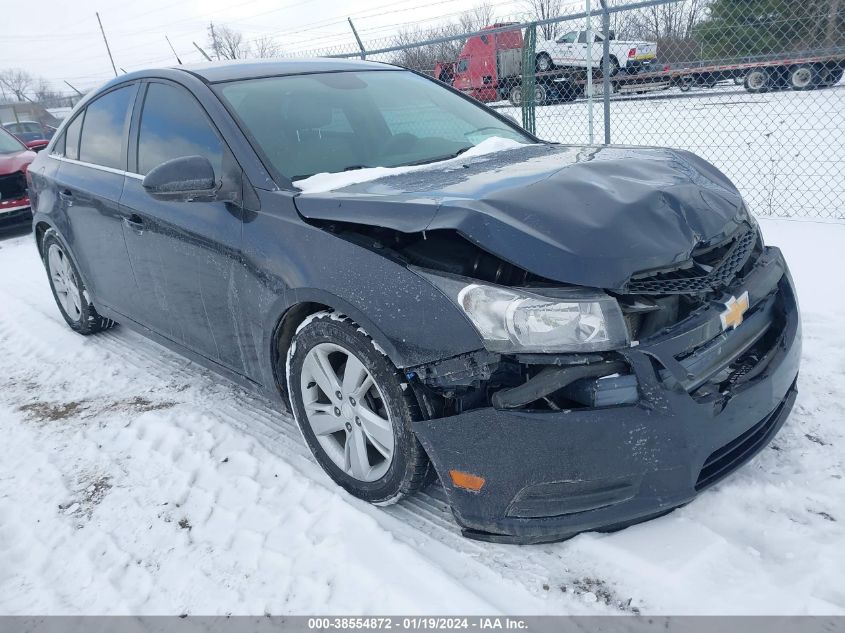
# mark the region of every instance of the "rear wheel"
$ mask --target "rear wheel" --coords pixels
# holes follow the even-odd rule
[[[42,244],[44,263],[53,295],[63,318],[72,329],[84,335],[92,334],[113,327],[116,323],[99,315],[91,302],[87,291],[75,265],[64,246],[52,230],[48,230]]]
[[[814,66],[808,64],[794,67],[789,70],[788,81],[790,88],[794,90],[809,90],[816,87],[820,82],[821,77],[818,71]]]
[[[772,83],[772,79],[768,70],[764,68],[759,68],[749,71],[744,80],[744,86],[747,91],[753,93],[760,93],[765,92],[770,89]]]
[[[295,418],[305,440],[320,465],[334,481],[355,496],[372,503],[387,504],[411,494],[423,486],[429,466],[428,458],[411,429],[411,423],[420,417],[419,407],[404,377],[374,345],[372,339],[350,320],[329,312],[322,312],[309,318],[297,331],[288,354],[287,369],[288,390]]]

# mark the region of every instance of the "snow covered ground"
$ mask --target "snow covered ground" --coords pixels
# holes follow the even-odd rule
[[[762,219],[767,241],[782,245],[792,265],[804,312],[805,348],[798,406],[773,444],[740,471],[686,507],[660,519],[613,534],[586,533],[561,544],[522,547],[485,544],[462,539],[437,488],[389,509],[369,507],[336,488],[309,457],[296,429],[264,401],[124,328],[86,339],[71,332],[61,320],[29,235],[0,242],[0,613],[188,613],[192,614],[383,613],[812,613],[845,614],[845,301],[845,281],[834,267],[845,247],[845,225]]]
[[[845,85],[845,80],[836,87],[805,92],[782,91],[754,95],[731,83],[721,84],[715,89],[694,88],[689,94],[673,89],[642,96],[614,97],[611,103],[611,138],[613,143],[672,147],[690,150],[713,163],[728,175],[738,187],[755,214],[782,217],[845,218],[842,174],[845,163],[845,145],[842,141],[842,131],[845,127]],[[538,107],[536,111],[537,135],[544,139],[570,143],[588,143],[588,106],[584,99],[573,103]],[[598,143],[604,138],[603,105],[600,96],[594,103],[594,137]],[[521,119],[520,109],[505,107],[499,110]]]

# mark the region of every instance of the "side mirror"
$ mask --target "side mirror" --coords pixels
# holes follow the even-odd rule
[[[195,155],[172,159],[161,164],[151,170],[144,178],[142,184],[147,193],[153,197],[164,200],[187,201],[198,199],[213,199],[217,191],[217,185],[213,168],[209,160],[204,157]]]
[[[30,150],[37,152],[41,151],[48,145],[48,141],[43,139],[39,139],[37,140],[29,141],[25,143],[26,147]]]

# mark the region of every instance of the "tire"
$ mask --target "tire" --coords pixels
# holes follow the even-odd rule
[[[535,83],[534,94],[534,101],[535,105],[545,105],[548,98],[547,89],[539,83]],[[511,104],[515,107],[521,107],[522,99],[522,85],[514,85],[511,89],[508,98]]]
[[[515,107],[521,107],[522,95],[522,90],[521,85],[515,85],[511,87],[508,97],[509,102]]]
[[[615,56],[611,55],[609,58],[610,72],[610,76],[613,77],[619,74],[620,70],[620,64],[618,60]]]
[[[537,54],[535,60],[535,68],[536,72],[544,72],[552,70],[556,67],[555,66],[550,56],[546,52],[542,52]]]
[[[746,90],[751,93],[760,93],[767,92],[772,86],[772,78],[769,71],[764,68],[756,68],[748,72],[743,82]]]
[[[809,90],[817,87],[820,83],[822,78],[818,70],[815,66],[808,64],[803,64],[789,69],[788,74],[788,82],[789,86],[792,90],[799,91]]]
[[[76,267],[65,246],[51,228],[46,233],[42,242],[43,261],[54,298],[62,316],[70,328],[83,335],[90,335],[113,327],[118,324],[99,315],[88,297],[88,293]]]
[[[548,92],[545,86],[544,86],[539,83],[535,83],[534,94],[534,101],[535,105],[539,106],[546,105],[548,101]]]
[[[695,82],[693,77],[689,76],[684,76],[680,81],[679,88],[682,92],[686,92],[690,91],[693,86]]]
[[[310,316],[297,329],[287,356],[287,383],[293,413],[304,439],[320,465],[332,479],[352,495],[374,504],[386,505],[412,494],[424,486],[430,466],[429,459],[411,429],[412,422],[422,417],[419,406],[405,378],[362,329],[345,316],[326,311]]]

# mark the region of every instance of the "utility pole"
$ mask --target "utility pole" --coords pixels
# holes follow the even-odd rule
[[[175,50],[172,44],[167,35],[165,35],[165,38],[173,53],[176,58],[179,65],[182,65],[182,62]]]
[[[196,48],[204,57],[207,61],[212,62],[212,60],[210,56],[194,41],[193,44]]]
[[[348,21],[358,45],[361,52],[361,58],[362,60],[366,59],[365,49],[352,21],[348,16]]]
[[[115,77],[119,76],[114,62],[102,23],[98,12],[95,12],[99,25],[101,32],[107,51],[114,73]]]

